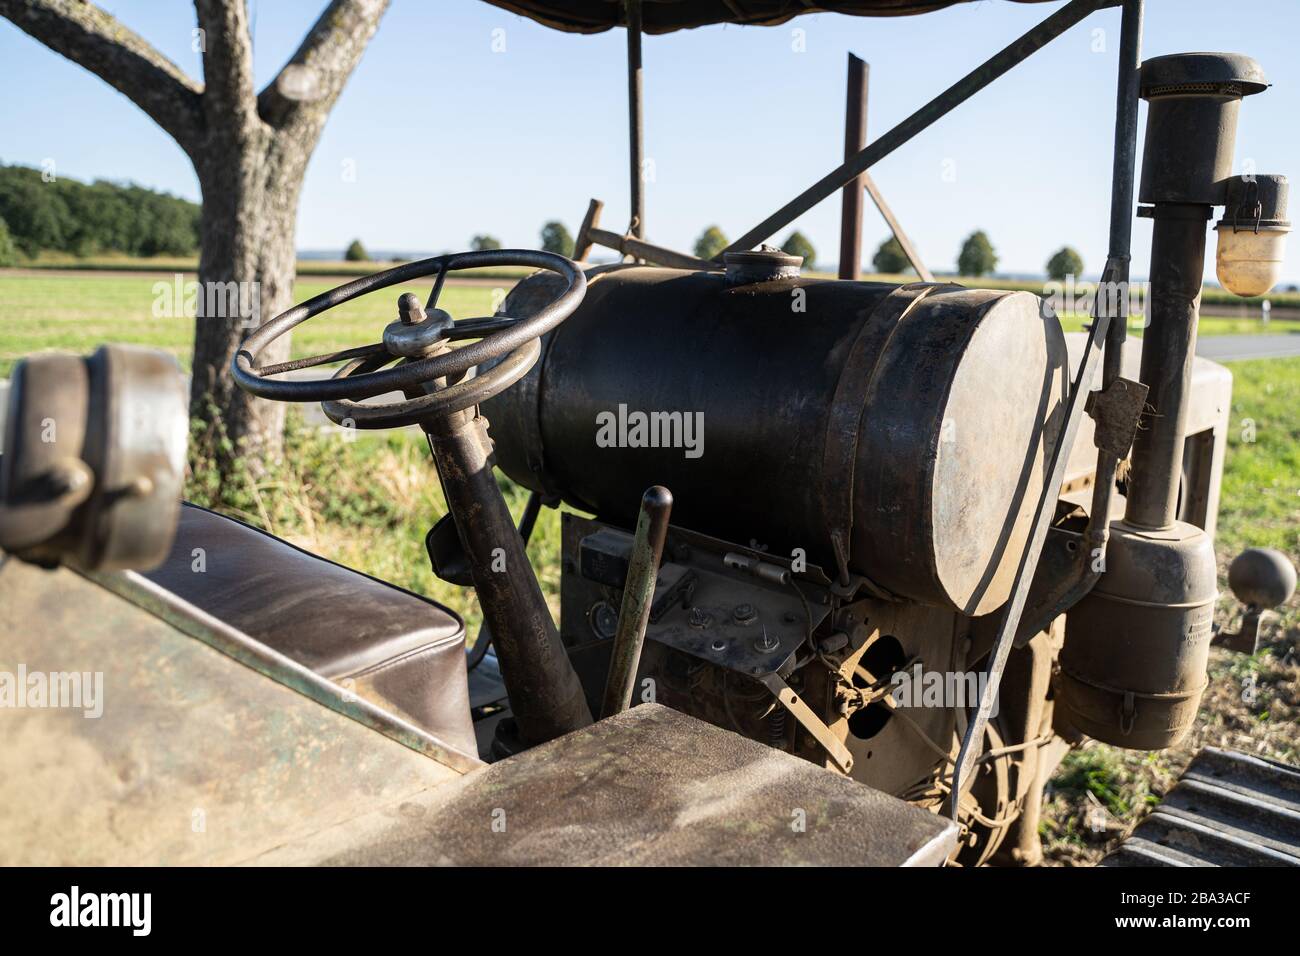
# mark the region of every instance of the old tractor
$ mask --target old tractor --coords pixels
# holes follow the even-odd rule
[[[2,653],[52,696],[100,686],[101,714],[37,707],[4,712],[5,772],[0,775],[0,862],[1035,864],[1043,787],[1066,752],[1089,738],[1137,750],[1168,748],[1187,735],[1206,687],[1210,644],[1253,650],[1262,611],[1291,597],[1296,573],[1277,552],[1247,551],[1229,578],[1248,613],[1239,633],[1215,627],[1215,532],[1232,376],[1194,353],[1208,227],[1217,206],[1219,277],[1230,289],[1257,295],[1274,282],[1287,223],[1285,177],[1232,174],[1234,135],[1242,100],[1267,88],[1261,66],[1242,54],[1196,53],[1140,60],[1141,1],[1073,0],[709,261],[648,243],[639,188],[640,35],[719,21],[781,23],[803,8],[795,2],[673,3],[499,0],[499,5],[568,31],[628,27],[634,220],[625,234],[601,230],[593,203],[574,258],[522,250],[462,253],[399,265],[304,302],[253,331],[232,363],[238,385],[268,400],[314,403],[347,428],[422,428],[450,513],[426,537],[434,572],[477,593],[485,625],[468,652],[464,623],[448,609],[180,499],[186,416],[177,372],[154,353],[112,345],[87,358],[43,354],[20,364],[13,383],[0,476]],[[776,231],[1086,15],[1122,5],[1110,249],[1087,332],[1069,335],[1039,295],[926,281],[898,285],[803,275],[799,258],[761,244]],[[1210,752],[1188,772],[1206,810],[1156,811],[1162,827],[1131,838],[1114,862],[1300,862],[1294,826],[1298,773],[1241,754]],[[433,285],[427,300],[405,291],[377,344],[268,366],[259,359],[268,343],[350,299],[423,278]],[[494,316],[457,321],[437,305],[448,274],[485,265],[531,267]],[[524,547],[541,508],[563,504],[559,624],[555,623]],[[1154,221],[1145,335],[1126,343],[1133,213]],[[948,4],[882,0],[821,5],[854,14],[915,12]],[[496,468],[532,493],[517,527],[499,490]],[[1144,159],[1135,178],[1139,99],[1148,102]],[[596,243],[622,254],[615,264],[587,262]]]

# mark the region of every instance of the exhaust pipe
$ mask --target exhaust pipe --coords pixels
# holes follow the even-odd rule
[[[1206,231],[1214,206],[1227,204],[1240,99],[1267,88],[1261,68],[1250,58],[1235,54],[1197,53],[1157,57],[1142,64],[1140,88],[1148,110],[1138,214],[1154,219],[1146,332],[1142,349],[1141,381],[1148,386],[1148,409],[1134,443],[1125,517],[1112,525],[1099,584],[1068,613],[1058,689],[1060,718],[1087,735],[1122,748],[1157,749],[1175,745],[1190,729],[1207,682],[1207,659],[1217,587],[1213,539],[1201,529],[1176,519],[1206,246]]]

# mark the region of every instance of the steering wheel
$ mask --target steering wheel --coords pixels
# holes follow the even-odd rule
[[[232,372],[238,386],[259,397],[288,402],[321,402],[325,414],[336,423],[364,429],[399,427],[467,409],[497,394],[526,375],[540,355],[540,338],[574,312],[586,292],[586,277],[573,261],[555,254],[529,250],[494,250],[451,254],[407,263],[353,281],[314,297],[280,314],[246,339],[234,358]],[[270,343],[310,318],[371,292],[434,274],[438,277],[424,309],[415,295],[407,292],[399,299],[399,320],[388,325],[380,343],[259,367],[256,358]],[[523,266],[556,272],[568,281],[565,290],[531,317],[522,320],[501,315],[456,321],[436,304],[448,272],[464,268]],[[275,379],[270,376],[341,361],[347,362],[331,378],[302,381]],[[430,383],[439,383],[431,392],[405,401],[382,404],[362,404],[360,400],[394,390],[421,391]],[[463,378],[469,370],[497,359],[497,364],[481,375]],[[468,345],[449,349],[448,342],[471,341]]]

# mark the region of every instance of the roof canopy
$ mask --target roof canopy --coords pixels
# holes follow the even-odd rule
[[[973,0],[642,0],[643,32],[650,34],[661,34],[718,23],[771,26],[781,24],[801,14],[831,12],[860,16],[894,16],[929,12]],[[530,18],[546,26],[567,32],[594,33],[625,25],[624,0],[485,0],[491,4]],[[1041,2],[1046,0],[1013,0],[1020,3]]]

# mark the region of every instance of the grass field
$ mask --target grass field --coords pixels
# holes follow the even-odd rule
[[[86,353],[102,342],[130,342],[163,349],[174,355],[188,369],[193,338],[194,318],[183,316],[155,318],[156,285],[172,286],[170,277],[110,273],[90,275],[42,274],[7,274],[0,269],[0,377],[6,377],[17,359],[41,349],[63,349]],[[408,289],[427,295],[432,283],[426,282],[393,287],[351,302],[332,311],[329,316],[309,322],[293,334],[293,356],[298,357],[379,341],[385,325],[396,317],[396,296]],[[493,314],[494,305],[515,280],[503,280],[501,284],[447,285],[439,302],[458,319]],[[303,279],[295,284],[294,299],[297,303],[338,285],[339,280]]]
[[[446,511],[425,445],[409,430],[347,442],[338,433],[291,426],[285,463],[266,477],[219,486],[202,468],[189,478],[187,497],[237,515],[331,558],[442,601],[465,615],[474,634],[480,617],[472,591],[445,584],[432,575],[423,546],[424,531]],[[1096,743],[1070,754],[1050,786],[1042,829],[1049,863],[1093,863],[1160,797],[1199,747],[1208,744],[1237,748],[1300,764],[1300,662],[1296,662],[1300,614],[1294,606],[1270,623],[1271,646],[1252,658],[1212,651],[1211,684],[1191,738],[1178,748],[1154,753],[1128,752]],[[1300,565],[1300,358],[1230,363],[1235,379],[1218,539],[1220,570],[1243,546],[1277,546]],[[24,354],[51,347],[86,352],[103,341],[132,341],[167,349],[187,365],[193,320],[152,317],[155,277],[122,273],[88,275],[0,273],[0,377]],[[392,314],[398,289],[372,295],[302,329],[294,338],[295,356],[374,341]],[[544,510],[528,549],[546,594],[558,614],[559,517]],[[442,300],[457,318],[490,313],[495,289],[492,285],[448,286]],[[1202,335],[1246,331],[1239,320],[1202,320]],[[325,290],[333,282],[308,277],[296,284],[296,302]],[[504,477],[501,485],[517,517],[527,495]],[[1235,626],[1239,611],[1225,592],[1216,619]],[[1289,323],[1272,322],[1268,331],[1280,331]]]

